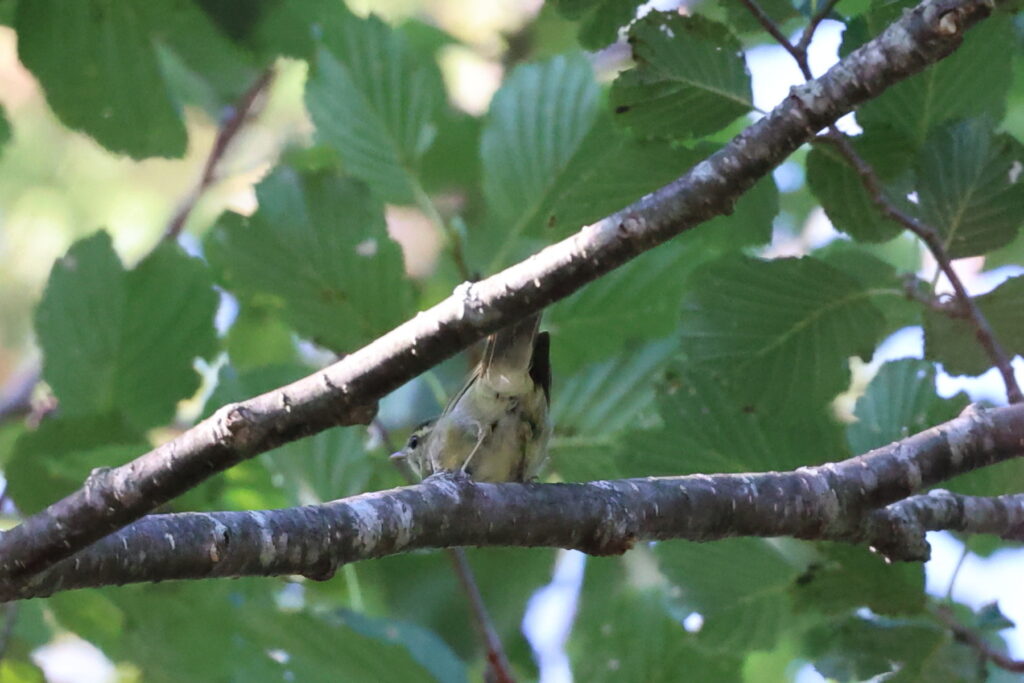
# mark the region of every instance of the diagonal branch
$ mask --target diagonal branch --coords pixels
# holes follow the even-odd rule
[[[253,109],[264,93],[269,87],[275,72],[272,66],[263,71],[249,88],[232,107],[230,113],[220,127],[206,161],[200,181],[179,206],[165,230],[164,240],[173,240],[177,238],[200,197],[217,179],[217,167],[235,138],[253,114]]]
[[[963,313],[974,329],[976,339],[999,372],[1005,385],[1009,403],[1024,402],[1024,396],[1018,383],[1009,356],[998,340],[989,322],[968,292],[952,263],[940,234],[935,227],[925,223],[898,208],[886,195],[882,184],[874,170],[857,152],[844,135],[833,127],[828,134],[819,138],[833,144],[857,173],[873,202],[882,214],[898,223],[918,237],[925,245],[936,260],[940,270],[948,279],[954,290],[957,310]]]
[[[974,630],[960,623],[949,608],[944,606],[940,606],[932,610],[937,619],[950,629],[956,639],[966,644],[975,650],[985,660],[991,661],[994,665],[1009,672],[1024,673],[1024,660],[1018,660],[997,649],[985,641],[981,635]]]
[[[992,12],[992,0],[927,0],[817,79],[794,89],[783,103],[682,177],[619,212],[581,230],[574,235],[483,281],[462,285],[446,300],[322,371],[280,389],[225,407],[187,432],[124,466],[95,472],[82,488],[0,536],[0,578],[24,577],[36,573],[135,520],[207,478],[261,452],[339,424],[369,421],[377,399],[483,336],[563,298],[642,253],[715,216],[728,212],[740,195],[816,133],[890,85],[947,56],[960,45],[965,31]]]
[[[28,580],[0,582],[0,600],[46,596],[60,590],[136,582],[220,577],[300,575],[324,580],[346,563],[420,549],[473,545],[570,547],[596,554],[622,553],[638,541],[680,539],[707,541],[736,536],[790,537],[872,543],[896,560],[923,560],[924,529],[952,528],[1019,536],[1024,528],[1024,496],[972,500],[946,493],[907,497],[951,477],[1021,455],[1024,450],[1024,404],[989,410],[969,409],[955,419],[872,452],[840,462],[786,472],[704,475],[603,481],[580,484],[483,484],[462,477],[436,476],[416,485],[361,495],[321,505],[270,511],[191,513],[148,516]],[[921,539],[908,532],[914,520]]]
[[[953,265],[938,230],[901,210],[886,197],[883,186],[873,169],[857,152],[840,130],[834,125],[829,125],[828,133],[818,138],[833,144],[858,174],[871,199],[881,213],[915,234],[926,246],[953,287],[958,304],[975,330],[976,338],[986,354],[998,369],[1006,387],[1009,403],[1024,402],[1024,396],[1018,384],[1008,356],[995,335],[988,321],[968,293]],[[807,56],[807,49],[818,26],[836,4],[836,0],[830,0],[811,18],[797,45],[793,44],[755,0],[741,0],[751,14],[774,39],[793,57],[805,78],[810,82],[812,75]]]

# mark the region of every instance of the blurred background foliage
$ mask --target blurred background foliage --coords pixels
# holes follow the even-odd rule
[[[739,2],[654,2],[635,23],[639,2],[404,0],[391,2],[154,0],[142,5],[93,0],[0,0],[0,392],[0,460],[6,484],[1,511],[9,525],[76,488],[91,468],[126,462],[223,405],[298,379],[440,300],[463,280],[491,274],[673,180],[782,99],[792,66]],[[827,144],[803,148],[739,200],[734,212],[650,252],[547,310],[555,376],[551,480],[796,468],[862,452],[951,418],[972,399],[1006,400],[965,323],[906,297],[908,275],[924,299],[949,289],[916,241],[876,214],[857,177]],[[615,558],[589,558],[547,550],[476,549],[469,556],[515,672],[524,679],[637,680],[777,681],[785,679],[1010,680],[953,637],[931,611],[939,600],[920,566],[890,566],[864,549],[781,540],[739,539],[712,544],[664,543]],[[343,568],[332,581],[244,580],[80,591],[10,607],[3,616],[1,680],[302,680],[461,680],[481,678],[486,662],[446,556],[416,552]],[[1011,354],[1024,352],[1021,318],[1024,97],[1021,17],[1001,13],[974,30],[956,56],[884,94],[844,123],[893,196],[939,228],[972,291]],[[245,462],[166,506],[167,510],[254,509],[316,503],[402,483],[385,457],[418,421],[438,411],[472,363],[472,352],[438,367],[386,398],[373,428],[332,429]],[[816,73],[882,30],[909,2],[842,0],[822,26],[811,55]],[[991,495],[1022,490],[1024,466],[1008,463],[950,483],[957,491]],[[1001,649],[1008,621],[997,608],[951,603],[956,617]],[[772,0],[761,3],[785,31],[800,31],[819,4]],[[970,550],[990,556],[1006,544],[975,537]]]

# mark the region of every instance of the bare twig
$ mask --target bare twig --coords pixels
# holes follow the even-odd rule
[[[205,163],[202,175],[198,184],[180,205],[169,223],[164,235],[164,240],[173,240],[178,237],[195,205],[204,192],[215,182],[217,166],[226,153],[231,143],[252,114],[252,109],[271,83],[274,73],[273,66],[264,70],[253,84],[239,99],[233,106],[229,114],[220,127]]]
[[[474,627],[486,650],[486,658],[495,679],[498,683],[511,683],[515,680],[502,643],[487,609],[471,566],[463,548],[457,547],[446,549],[460,584],[467,597],[473,618]],[[371,424],[377,432],[382,443],[389,452],[393,453],[398,450],[387,429],[380,420],[375,418]],[[396,466],[409,483],[413,483],[410,473],[396,462]]]
[[[975,337],[1002,377],[1010,404],[1024,401],[1024,396],[1018,383],[1009,357],[998,340],[989,322],[968,292],[952,263],[938,230],[903,211],[887,198],[882,184],[874,170],[857,152],[846,137],[833,127],[828,134],[820,138],[833,144],[855,170],[872,201],[883,215],[895,221],[916,235],[932,253],[941,271],[949,281],[955,292],[957,308],[961,310],[974,329]]]
[[[1018,384],[1009,358],[996,337],[989,323],[968,293],[954,267],[937,229],[920,221],[899,209],[886,197],[883,186],[871,166],[857,153],[844,134],[832,123],[826,136],[819,137],[832,142],[856,171],[874,203],[881,213],[902,225],[920,238],[936,260],[942,273],[947,277],[955,291],[957,302],[974,328],[976,337],[986,354],[998,369],[1005,385],[1009,403],[1024,402],[1024,397]],[[819,24],[832,9],[838,0],[829,0],[807,25],[798,44],[794,46],[755,0],[740,0],[765,29],[795,60],[805,78],[809,81],[813,78],[807,58],[807,49]]]
[[[839,1],[840,0],[827,0],[812,17],[802,33],[801,37],[796,46],[796,50],[804,56],[804,61],[806,61],[807,50],[813,39],[815,33],[821,22],[827,18]]]
[[[951,54],[961,43],[966,30],[992,13],[990,0],[925,0],[878,36],[854,51],[817,80],[792,89],[785,101],[680,178],[623,209],[487,279],[458,287],[452,296],[329,367],[292,384],[239,403],[227,405],[185,433],[120,468],[95,470],[82,488],[0,536],[0,579],[11,579],[36,573],[139,518],[218,472],[282,444],[340,424],[367,423],[374,415],[376,400],[480,338],[565,297],[649,249],[713,217],[727,212],[745,191],[819,131],[892,84]]]
[[[1024,531],[1024,494],[993,499],[959,497],[946,493],[913,494],[960,474],[1019,456],[1023,450],[1024,404],[985,410],[969,409],[953,420],[861,456],[834,463],[782,472],[655,477],[574,484],[476,483],[463,476],[434,476],[416,485],[369,493],[328,503],[280,510],[150,515],[28,580],[0,581],[0,600],[41,597],[63,590],[146,581],[297,574],[324,580],[345,564],[418,549],[469,546],[562,547],[598,554],[622,553],[639,541],[681,539],[708,541],[738,536],[789,537],[870,544],[891,560],[926,560],[925,531],[945,527],[1019,537]]]
[[[982,658],[991,662],[998,667],[1011,672],[1024,672],[1024,660],[1016,660],[1004,653],[997,650],[984,641],[978,633],[960,623],[946,606],[936,606],[931,612],[953,633],[955,638],[977,651]]]

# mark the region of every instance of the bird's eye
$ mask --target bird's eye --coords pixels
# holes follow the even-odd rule
[[[420,438],[418,434],[413,434],[408,441],[408,446],[410,449],[414,449],[419,445]]]

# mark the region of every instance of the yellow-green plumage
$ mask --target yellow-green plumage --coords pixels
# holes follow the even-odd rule
[[[421,478],[440,471],[464,471],[476,480],[492,482],[528,480],[536,475],[545,459],[550,427],[548,412],[550,385],[549,342],[547,333],[538,333],[539,317],[539,313],[489,336],[482,359],[462,390],[452,398],[442,415],[415,430],[405,448],[394,456],[405,459]]]

